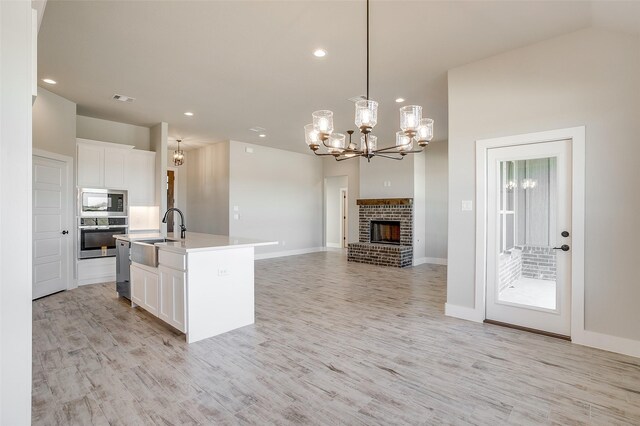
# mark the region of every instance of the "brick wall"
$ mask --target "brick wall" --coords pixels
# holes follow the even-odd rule
[[[520,278],[522,271],[522,250],[518,248],[514,248],[508,253],[500,254],[499,261],[499,290],[500,292],[511,285],[514,282]]]
[[[554,250],[550,247],[525,245],[522,249],[522,276],[531,278],[556,281],[556,255]]]
[[[359,205],[359,243],[370,243],[370,228],[372,220],[377,220],[400,221],[400,245],[413,246],[413,204],[409,205]]]

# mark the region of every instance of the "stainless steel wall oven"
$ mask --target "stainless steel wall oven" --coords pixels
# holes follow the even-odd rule
[[[120,234],[126,234],[128,229],[128,224],[127,217],[79,217],[78,248],[78,259],[96,258],[103,257],[111,257],[116,255],[116,241],[113,235]]]

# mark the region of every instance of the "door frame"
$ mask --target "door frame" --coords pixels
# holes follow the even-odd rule
[[[75,258],[77,239],[77,223],[75,223],[76,199],[76,194],[74,182],[74,161],[73,157],[47,151],[39,149],[33,148],[32,153],[32,163],[35,156],[66,163],[67,202],[69,231],[69,238],[71,238],[71,243],[67,244],[67,278],[68,276],[67,290],[77,288],[77,279],[75,271],[76,257]],[[33,185],[32,183],[31,195],[33,198]]]
[[[572,212],[571,217],[572,227],[571,292],[571,337],[573,341],[582,341],[584,337],[584,255],[585,233],[585,126],[576,127],[494,138],[488,139],[476,140],[476,229],[475,316],[477,321],[483,321],[486,317],[487,251],[488,197],[488,149],[494,148],[554,141],[561,140],[570,140],[572,149],[572,180],[571,184],[572,198]]]
[[[340,211],[341,215],[340,226],[341,248],[347,248],[348,244],[348,188],[343,187],[339,189],[340,195]]]

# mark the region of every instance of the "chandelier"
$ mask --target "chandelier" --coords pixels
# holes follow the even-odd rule
[[[395,145],[382,148],[378,148],[377,136],[370,134],[377,123],[378,103],[369,98],[369,0],[366,0],[366,98],[355,102],[355,124],[362,134],[359,148],[352,140],[353,130],[348,130],[348,142],[345,134],[333,132],[333,112],[329,110],[320,110],[312,113],[312,123],[305,126],[305,141],[314,154],[320,156],[332,156],[338,161],[359,157],[365,157],[369,161],[375,156],[398,160],[402,160],[407,154],[422,152],[433,137],[433,119],[422,117],[422,107],[417,105],[409,105],[400,108],[400,125],[401,131],[396,132]],[[327,152],[318,152],[321,143]]]
[[[180,148],[181,139],[176,140],[177,144],[177,148],[174,152],[173,157],[173,162],[175,166],[179,166],[183,164],[184,164],[184,152]]]

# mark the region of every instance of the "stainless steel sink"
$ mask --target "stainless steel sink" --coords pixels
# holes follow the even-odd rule
[[[158,248],[155,243],[175,241],[177,240],[163,238],[159,238],[155,239],[151,239],[135,241],[132,241],[131,246],[131,258],[132,262],[142,264],[147,266],[156,267],[158,266]]]

